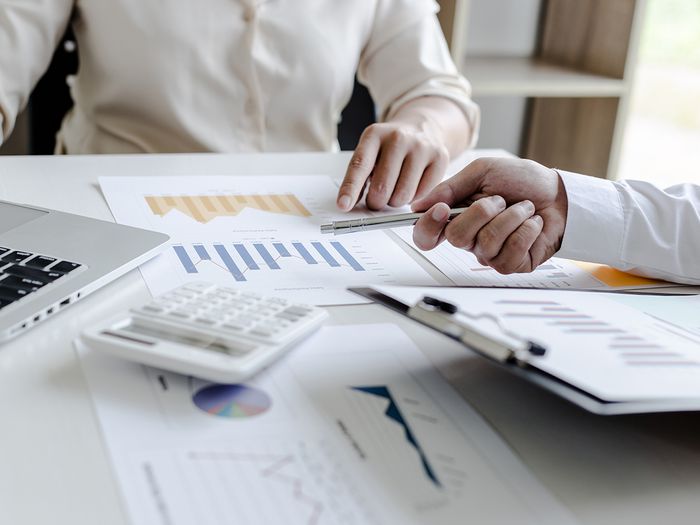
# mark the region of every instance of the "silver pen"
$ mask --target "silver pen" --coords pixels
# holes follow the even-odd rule
[[[340,235],[350,233],[374,230],[386,229],[413,225],[423,216],[425,212],[419,213],[407,213],[375,217],[365,217],[357,219],[334,221],[328,224],[322,224],[320,230],[322,234],[329,234]],[[461,208],[455,208],[450,210],[449,220],[451,220],[468,208],[466,206]]]

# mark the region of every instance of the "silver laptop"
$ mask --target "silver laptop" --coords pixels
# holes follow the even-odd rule
[[[52,315],[156,255],[169,239],[167,235],[46,209],[0,201],[0,342],[15,336]]]

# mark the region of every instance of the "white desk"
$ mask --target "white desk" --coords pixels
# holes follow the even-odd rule
[[[470,356],[460,347],[373,305],[331,307],[333,323],[398,322],[467,399],[492,423],[538,477],[584,524],[612,523],[619,524],[698,523],[700,509],[700,414],[644,416],[605,418],[593,416],[499,370],[483,360]],[[135,271],[0,349],[0,523],[10,525],[28,524],[113,525],[127,522],[119,498],[71,340],[84,324],[149,297],[139,273]],[[96,182],[98,175],[327,173],[342,175],[348,155],[316,154],[259,156],[172,155],[168,156],[74,157],[0,157],[0,198],[68,211],[103,219],[112,219]],[[476,516],[464,518],[479,523],[479,513],[488,509],[475,509]]]

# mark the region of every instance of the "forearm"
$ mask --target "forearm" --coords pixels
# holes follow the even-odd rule
[[[560,256],[608,264],[614,267],[642,275],[691,284],[700,284],[700,187],[691,185],[677,186],[664,191],[650,184],[636,181],[618,183],[584,178],[579,175],[563,173],[562,177],[569,197],[569,214],[562,244]]]
[[[406,124],[417,127],[423,131],[436,137],[447,149],[452,157],[462,153],[472,142],[472,138],[476,131],[470,124],[462,110],[453,102],[449,99],[437,96],[425,96],[408,101],[399,108],[387,122]]]
[[[8,138],[15,124],[17,116],[26,104],[34,85],[44,72],[50,61],[58,41],[65,31],[73,6],[73,0],[36,0],[4,1],[0,0],[0,143]]]

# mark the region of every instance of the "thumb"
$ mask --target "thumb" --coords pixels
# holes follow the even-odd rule
[[[428,209],[438,202],[443,202],[451,206],[465,201],[479,190],[487,170],[483,163],[476,159],[457,174],[441,183],[425,196],[413,202],[412,209],[417,212],[424,211]]]

